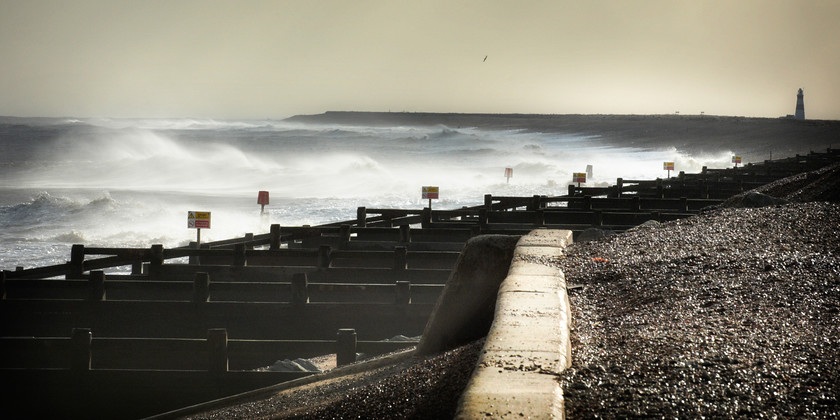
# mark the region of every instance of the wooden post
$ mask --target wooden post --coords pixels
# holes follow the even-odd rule
[[[394,270],[405,270],[407,267],[407,248],[404,246],[397,246],[394,250],[395,254],[394,259]]]
[[[535,211],[541,208],[541,199],[539,195],[533,195],[528,205],[526,206],[526,210],[531,211]]]
[[[357,223],[356,223],[358,227],[366,227],[366,207],[358,207],[357,210]]]
[[[422,228],[428,228],[431,226],[432,218],[431,208],[427,207],[422,210],[421,219],[421,224]]]
[[[584,210],[588,211],[593,209],[591,203],[592,197],[588,195],[587,195],[583,197],[583,203],[582,205]]]
[[[683,213],[687,213],[688,211],[687,197],[681,197],[680,200],[680,211]]]
[[[281,226],[278,224],[272,224],[270,227],[270,250],[279,250],[281,246]]]
[[[205,272],[196,272],[194,276],[193,293],[193,299],[192,299],[194,303],[205,303],[209,301],[210,295],[210,278],[209,273]]]
[[[543,226],[545,223],[545,216],[544,218],[545,210],[543,209],[537,209],[534,213],[534,224],[537,226]]]
[[[616,186],[617,188],[617,196],[619,199],[622,195],[623,183],[623,178],[617,178]]]
[[[141,260],[137,260],[132,262],[131,275],[138,275],[142,274],[142,266],[143,264]]]
[[[100,270],[90,271],[90,275],[88,281],[88,288],[89,292],[88,296],[88,300],[93,301],[102,301],[106,300],[105,283],[105,275],[104,271]]]
[[[631,206],[631,211],[635,212],[639,212],[640,210],[640,197],[637,195],[632,197]]]
[[[484,197],[484,205],[485,209],[489,211],[492,210],[492,194],[485,194]]]
[[[656,184],[657,192],[657,198],[664,198],[664,189],[661,178],[657,178],[657,186]]]
[[[339,231],[339,235],[342,246],[346,246],[350,241],[351,237],[351,226],[348,224],[342,224],[340,227]]]
[[[480,209],[479,212],[479,227],[481,231],[483,231],[487,229],[489,224],[488,217],[488,210],[484,209]]]
[[[309,299],[308,294],[308,277],[307,273],[296,273],[292,275],[291,290],[291,295],[290,300],[292,304],[301,305],[308,303]]]
[[[597,210],[593,211],[593,226],[603,226],[603,215],[601,210]]]
[[[246,245],[243,243],[238,243],[234,245],[234,258],[233,265],[237,267],[243,267],[247,265],[246,256]]]
[[[396,281],[396,296],[395,303],[401,305],[406,305],[410,303],[410,281]]]
[[[411,232],[410,225],[400,225],[399,229],[400,231],[400,240],[399,238],[400,243],[410,243],[411,241]]]
[[[331,247],[328,245],[320,245],[318,251],[318,268],[329,268],[331,263]]]
[[[254,233],[246,233],[244,237],[245,241],[245,245],[246,249],[250,249],[248,250],[254,249],[254,243],[253,245],[254,237]]]
[[[190,255],[188,258],[188,264],[193,265],[199,264],[199,259],[197,255]],[[199,249],[199,245],[198,242],[194,241],[190,241],[189,246],[190,249]]]
[[[70,370],[78,372],[86,372],[91,370],[91,352],[92,336],[91,329],[87,328],[75,328],[72,330],[71,341],[71,353]]]
[[[6,280],[6,271],[4,271],[6,270],[0,271],[0,299],[5,300],[6,298],[6,290],[5,286]]]
[[[208,363],[208,371],[216,373],[223,373],[228,371],[228,336],[225,328],[217,328],[213,329],[209,329],[207,337],[208,351],[209,358]]]
[[[574,184],[570,184],[569,186],[568,184],[568,196],[574,196],[576,191],[575,188]]]
[[[85,257],[84,245],[80,244],[74,244],[71,248],[71,257],[69,271],[66,276],[66,279],[78,279],[83,278],[83,274],[84,270],[83,266]]]
[[[337,366],[341,366],[354,363],[356,362],[356,354],[357,338],[355,329],[339,329],[337,334],[336,349],[336,358]]]
[[[155,244],[151,246],[150,254],[149,275],[152,279],[159,279],[162,274],[162,267],[164,259],[163,256],[163,244]]]

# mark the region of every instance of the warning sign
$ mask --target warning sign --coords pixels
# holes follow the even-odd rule
[[[674,170],[674,162],[664,162],[663,165],[663,169],[666,170],[670,171]]]
[[[188,211],[188,228],[205,228],[209,229],[210,227],[211,213],[203,211]]]
[[[741,157],[739,156],[733,156],[732,159],[732,163],[739,164],[741,163]]]
[[[573,173],[573,182],[581,183],[585,183],[586,181],[586,174],[585,172],[583,173]]]
[[[438,199],[439,197],[439,187],[435,186],[423,186],[422,189],[422,199]]]

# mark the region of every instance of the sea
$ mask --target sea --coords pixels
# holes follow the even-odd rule
[[[585,186],[613,185],[617,178],[653,179],[666,176],[662,162],[673,161],[677,171],[699,172],[703,166],[718,168],[730,166],[731,150],[718,150],[703,156],[686,155],[667,145],[657,148],[634,148],[595,134],[540,133],[523,130],[490,130],[474,127],[414,126],[316,125],[280,120],[141,119],[90,118],[24,118],[0,117],[0,269],[11,270],[63,263],[69,259],[71,245],[114,247],[182,246],[197,239],[198,231],[188,227],[188,211],[210,212],[210,228],[200,229],[201,242],[268,232],[271,223],[289,226],[312,225],[355,219],[357,207],[421,209],[430,203],[421,196],[422,186],[438,186],[440,197],[432,202],[432,209],[454,209],[483,203],[484,194],[507,196],[565,195],[573,173],[591,171]],[[259,191],[269,191],[269,203],[263,207],[257,201]]]

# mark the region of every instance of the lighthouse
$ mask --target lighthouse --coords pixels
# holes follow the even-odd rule
[[[798,91],[795,111],[794,118],[797,119],[805,119],[804,105],[803,94],[803,90],[801,87]]]

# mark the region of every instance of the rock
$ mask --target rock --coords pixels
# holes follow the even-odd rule
[[[778,205],[789,204],[788,200],[771,196],[769,195],[754,191],[748,191],[748,192],[741,194],[730,199],[724,203],[724,207],[733,208],[757,208]]]
[[[774,197],[764,194],[757,192],[747,192],[744,196],[742,203],[743,203],[743,207],[749,207],[753,208],[769,206],[774,205],[778,205],[787,204],[788,200],[783,199]]]
[[[575,241],[576,242],[597,241],[606,237],[614,234],[614,232],[607,230],[595,228],[587,228],[579,234]]]
[[[649,220],[637,226],[628,229],[628,231],[633,231],[641,229],[653,228],[659,226],[661,223],[655,220]]]
[[[266,369],[269,371],[298,372],[319,372],[322,370],[308,360],[299,358],[292,360],[286,359],[277,361]]]

